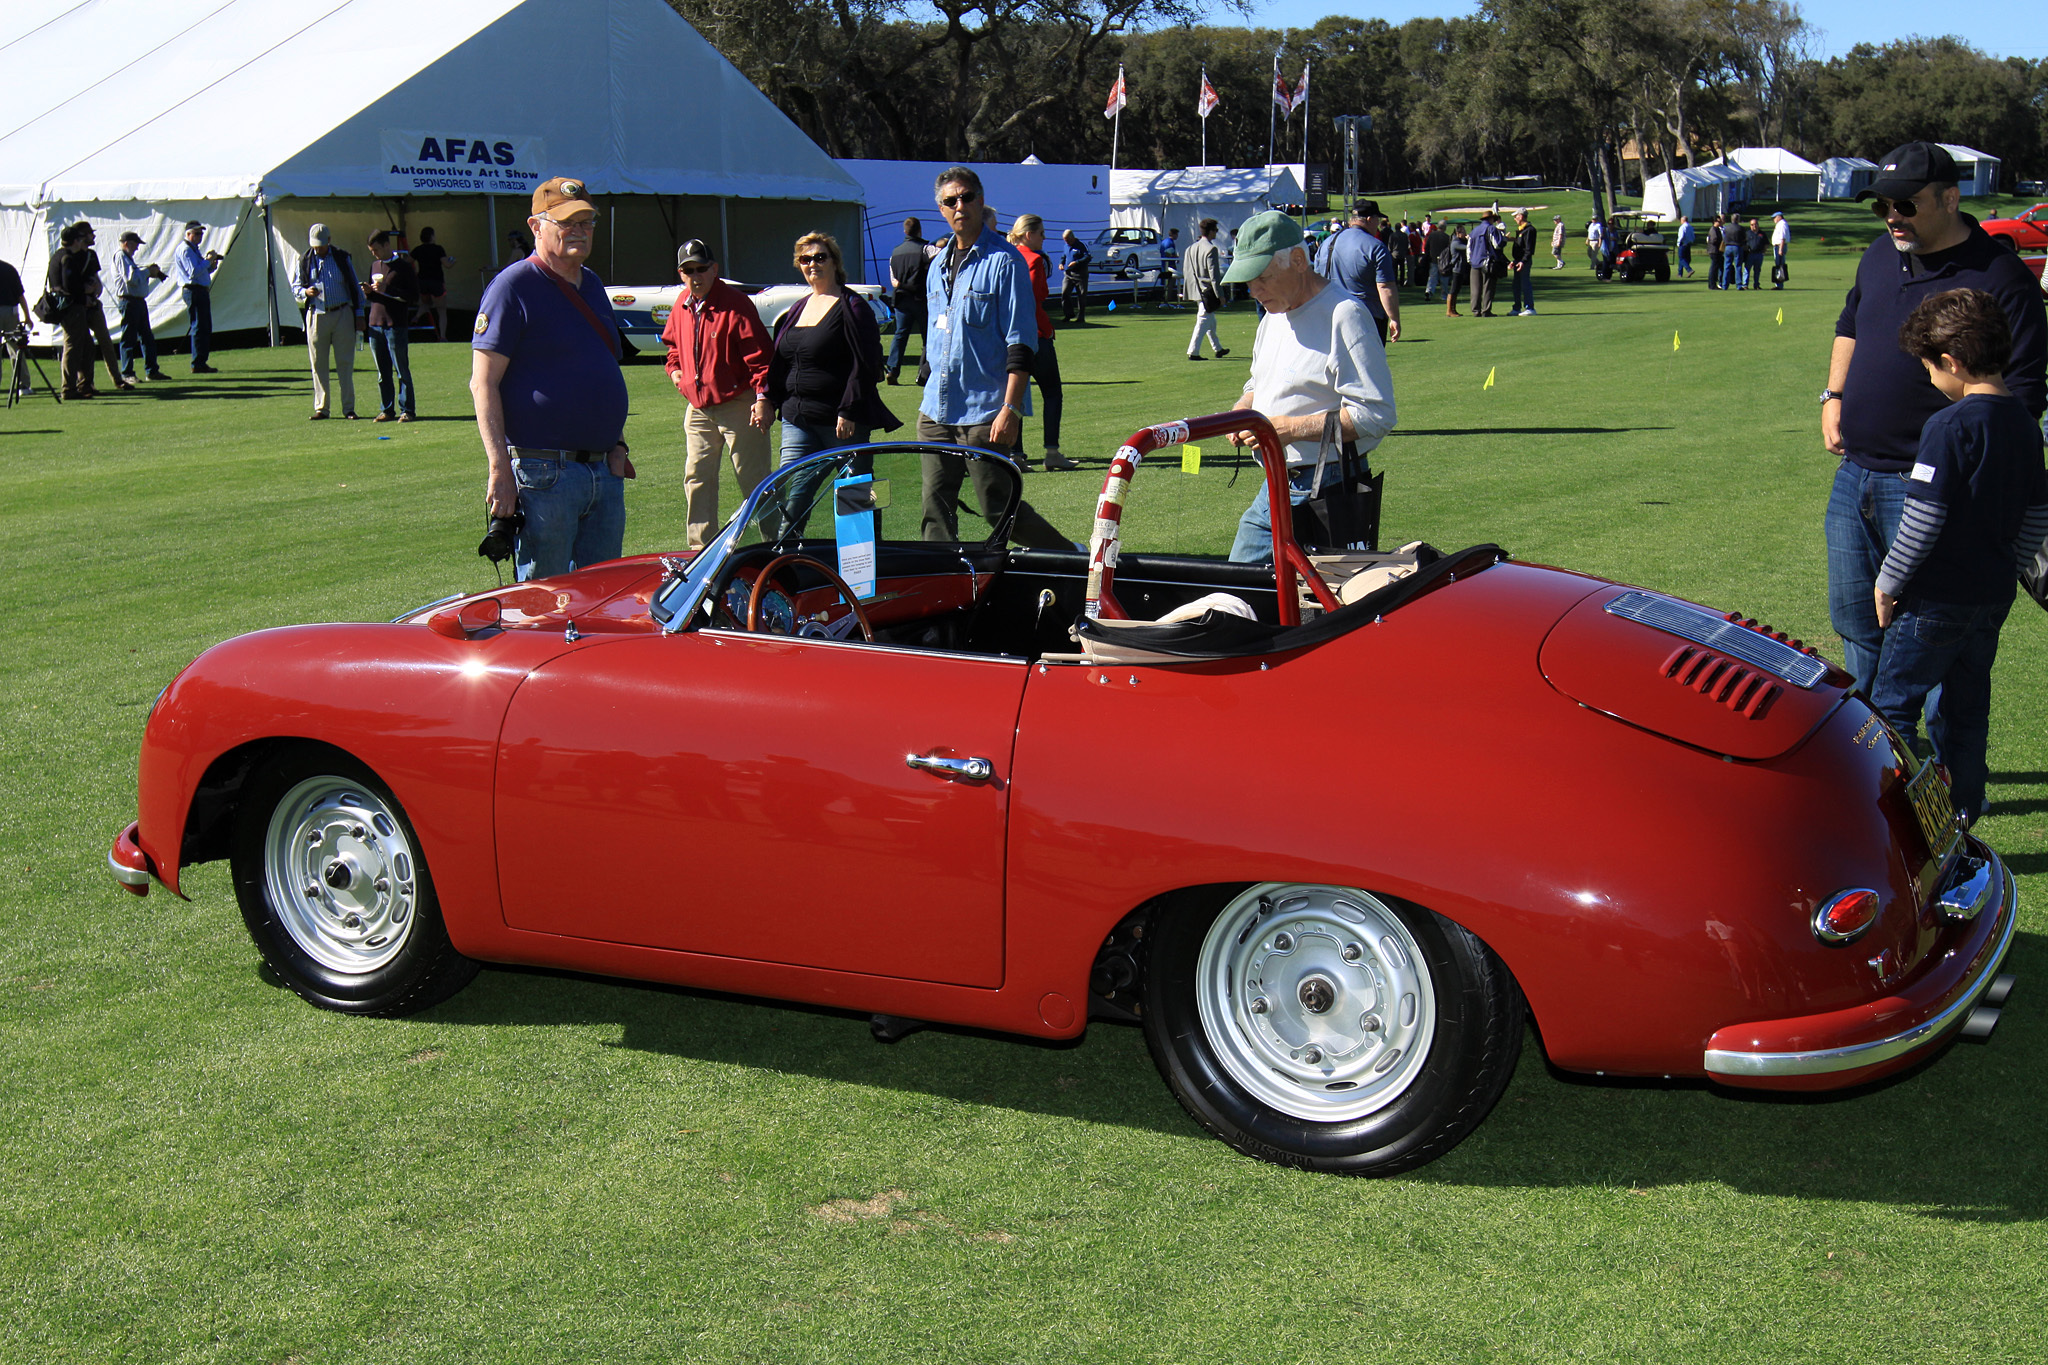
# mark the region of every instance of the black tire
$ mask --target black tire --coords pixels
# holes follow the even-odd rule
[[[1655,269],[1655,275],[1658,282],[1663,283],[1669,282],[1670,278],[1670,268],[1668,264],[1660,264]]]
[[[1346,1175],[1386,1175],[1424,1165],[1452,1149],[1490,1112],[1505,1089],[1519,1058],[1526,1007],[1518,987],[1500,959],[1469,931],[1420,907],[1347,888],[1272,884],[1195,888],[1162,901],[1149,925],[1143,1019],[1149,1049],[1176,1098],[1197,1122],[1238,1151],[1279,1165]],[[1291,1027],[1331,1028],[1306,1040],[1332,1042],[1329,1058],[1312,1045],[1283,1056],[1271,1040]],[[1398,1036],[1402,980],[1414,987],[1418,1009],[1406,1035]],[[1209,982],[1244,983],[1255,972],[1257,981],[1229,999]],[[1411,944],[1422,970],[1400,960],[1406,954],[1373,941]],[[1341,944],[1355,915],[1365,927]],[[1268,978],[1269,964],[1280,956],[1278,975]],[[1328,1016],[1311,1022],[1304,1009]]]
[[[480,965],[456,951],[449,939],[418,838],[395,796],[367,767],[336,748],[297,742],[271,753],[249,779],[236,814],[231,850],[232,876],[244,920],[263,960],[294,992],[319,1008],[388,1018],[413,1014],[449,998],[475,977]]]

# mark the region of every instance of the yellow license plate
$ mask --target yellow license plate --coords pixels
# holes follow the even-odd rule
[[[1929,851],[1938,859],[1944,857],[1951,846],[1960,836],[1955,820],[1949,787],[1941,778],[1934,763],[1926,762],[1907,785],[1907,795],[1914,809]]]

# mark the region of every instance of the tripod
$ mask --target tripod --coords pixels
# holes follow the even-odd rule
[[[51,386],[39,363],[29,353],[26,329],[16,326],[0,332],[0,343],[4,343],[6,379],[6,407],[11,408],[34,391],[29,386],[29,371],[32,366],[43,391],[62,405],[61,393]]]

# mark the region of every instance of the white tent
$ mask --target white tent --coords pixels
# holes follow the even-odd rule
[[[1662,221],[1673,221],[1682,216],[1698,221],[1731,211],[1749,200],[1750,177],[1738,167],[1716,161],[1699,167],[1676,169],[1668,173],[1654,173],[1646,180],[1643,201],[1644,214]]]
[[[1818,200],[1820,193],[1821,167],[1783,148],[1744,148],[1731,149],[1723,160],[1751,176],[1752,198],[1768,200]]]
[[[1859,157],[1842,156],[1829,158],[1821,163],[1821,195],[1823,199],[1852,199],[1871,184],[1877,171],[1876,163]]]
[[[1061,232],[1070,228],[1087,240],[1108,223],[1110,212],[1110,171],[1106,165],[1046,164],[1033,158],[1022,163],[967,163],[983,183],[985,203],[996,209],[1004,232],[1019,213],[1037,213],[1044,219],[1049,240],[1057,241]],[[888,283],[887,259],[903,238],[902,223],[911,216],[920,219],[926,240],[935,240],[947,231],[935,202],[934,186],[937,175],[958,162],[847,159],[836,165],[860,185],[867,207],[862,239],[867,281]]]
[[[62,224],[85,218],[99,230],[103,260],[124,228],[142,234],[144,258],[167,263],[188,218],[206,225],[205,248],[225,253],[213,300],[216,329],[264,326],[273,314],[295,322],[288,277],[312,220],[327,221],[339,243],[357,251],[371,229],[432,226],[457,263],[448,276],[451,306],[472,306],[492,269],[524,252],[507,234],[523,230],[533,186],[552,174],[583,177],[605,215],[591,263],[607,280],[674,279],[674,243],[698,235],[719,246],[727,273],[762,280],[791,277],[788,244],[805,229],[857,230],[860,188],[661,0],[303,0],[8,0],[0,9],[0,62],[9,73],[8,128],[0,133],[0,257],[22,263],[25,278],[39,281]],[[157,327],[181,328],[184,308],[168,282],[151,299]]]
[[[1962,196],[1984,196],[1997,194],[2002,159],[1969,147],[1955,144],[1940,144],[1956,162],[1959,178],[1958,183]]]
[[[1152,227],[1163,234],[1179,228],[1182,242],[1193,242],[1202,218],[1216,218],[1224,238],[1247,219],[1276,205],[1301,204],[1305,198],[1299,182],[1292,172],[1283,166],[1264,170],[1199,167],[1165,171],[1118,170],[1111,174],[1111,225]]]

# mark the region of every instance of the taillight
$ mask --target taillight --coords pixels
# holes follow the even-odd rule
[[[1841,892],[1820,905],[1813,914],[1812,926],[1815,936],[1825,944],[1842,944],[1851,942],[1870,928],[1877,918],[1882,906],[1879,892],[1867,889],[1853,889]]]

